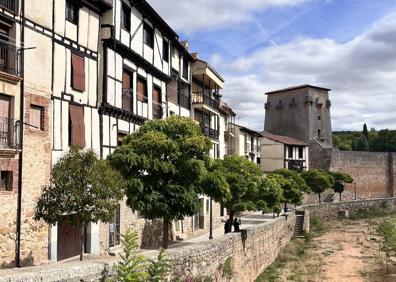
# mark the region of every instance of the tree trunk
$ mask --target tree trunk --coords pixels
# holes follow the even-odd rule
[[[81,228],[80,241],[81,246],[80,251],[80,261],[84,260],[83,259],[83,255],[85,250],[84,238],[85,232],[85,224],[83,224]]]
[[[162,247],[165,249],[167,249],[169,244],[169,239],[168,241],[169,235],[169,221],[168,219],[164,219],[163,222],[163,238]]]
[[[287,203],[285,201],[284,206],[284,213],[288,212],[287,211]]]
[[[318,193],[319,201],[320,204],[321,202],[321,193]]]
[[[339,193],[339,199],[341,203],[342,199],[342,196],[341,195],[343,194]]]

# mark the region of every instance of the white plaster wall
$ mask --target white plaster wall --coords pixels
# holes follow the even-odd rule
[[[53,0],[28,0],[26,1],[25,2],[25,17],[47,28],[52,29],[52,8]]]

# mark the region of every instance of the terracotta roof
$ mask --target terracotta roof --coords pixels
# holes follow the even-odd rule
[[[312,88],[321,90],[330,91],[331,91],[331,89],[317,86],[307,84],[303,84],[303,85],[294,86],[278,90],[276,90],[265,93],[267,95],[283,92],[285,92],[298,89],[307,88]]]
[[[266,132],[261,132],[261,136],[262,136],[271,140],[275,141],[288,145],[304,146],[308,146],[309,144],[303,141],[289,137],[285,136],[277,135]]]

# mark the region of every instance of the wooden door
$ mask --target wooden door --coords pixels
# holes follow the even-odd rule
[[[69,221],[66,220],[58,224],[57,257],[58,261],[64,260],[69,258],[77,256],[80,254],[81,246],[80,240],[81,230],[71,225]]]

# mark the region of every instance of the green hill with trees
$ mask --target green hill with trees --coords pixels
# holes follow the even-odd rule
[[[369,131],[367,130],[367,126],[365,123],[362,131],[339,131],[333,132],[333,143],[334,147],[344,151],[359,151],[382,152],[396,152],[396,130],[389,130],[387,129],[378,131],[373,128]]]

